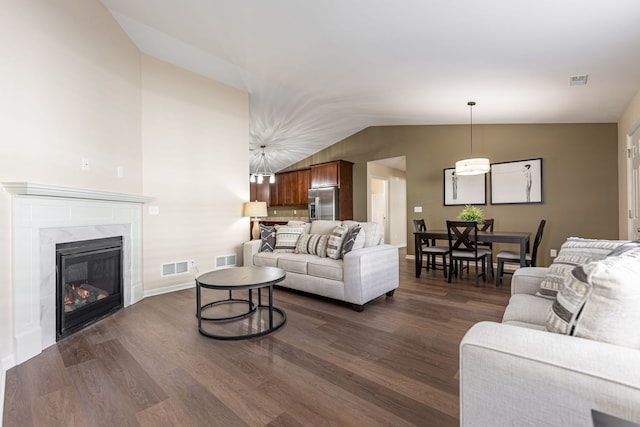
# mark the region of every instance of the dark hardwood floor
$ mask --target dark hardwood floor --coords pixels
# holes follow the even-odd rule
[[[4,426],[317,426],[458,426],[458,344],[469,327],[481,320],[500,321],[509,296],[509,279],[499,288],[488,282],[476,288],[471,278],[455,279],[449,285],[439,271],[423,272],[421,279],[415,279],[413,262],[400,253],[400,287],[390,299],[383,296],[368,304],[361,314],[346,305],[281,289],[274,290],[275,305],[287,311],[287,325],[267,337],[241,341],[216,341],[197,333],[194,289],[147,298],[50,347],[41,354],[7,372],[4,409]]]

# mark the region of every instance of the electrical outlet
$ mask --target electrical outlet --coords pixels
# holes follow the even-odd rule
[[[293,212],[294,216],[297,215],[297,210],[294,209]]]
[[[551,249],[550,252],[550,256],[552,257],[556,257],[557,255],[557,250],[555,249]]]
[[[85,158],[82,158],[82,170],[86,171],[90,169],[89,159]]]
[[[159,206],[149,206],[149,215],[159,215]]]
[[[122,166],[117,166],[116,171],[117,177],[123,177],[124,173],[124,170]]]

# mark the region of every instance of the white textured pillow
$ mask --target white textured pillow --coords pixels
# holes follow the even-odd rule
[[[640,349],[640,285],[637,278],[640,277],[640,248],[635,248],[619,255],[596,261],[574,268],[564,286],[558,293],[556,300],[547,313],[547,330],[633,348]]]
[[[298,227],[280,226],[276,225],[276,239],[275,248],[273,252],[280,253],[294,253],[299,236],[304,232],[304,227]]]
[[[348,226],[338,225],[333,228],[333,229],[329,237],[327,248],[327,257],[334,259],[339,259],[342,254],[342,249],[343,243],[348,232]]]
[[[609,257],[601,261],[589,264],[585,268],[591,287],[591,291],[577,320],[573,336],[581,337],[623,346],[640,349],[640,248],[636,248],[614,257]]]

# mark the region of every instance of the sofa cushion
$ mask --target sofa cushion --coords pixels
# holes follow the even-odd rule
[[[326,251],[329,237],[328,235],[312,234],[303,234],[298,239],[294,253],[315,255],[321,257],[327,257]]]
[[[513,294],[510,299],[502,320],[503,323],[511,323],[518,322],[528,324],[538,325],[540,329],[544,329],[546,324],[547,312],[553,301],[528,294]]]
[[[342,225],[347,225],[348,228],[351,229],[359,224],[364,232],[365,241],[363,247],[368,247],[375,246],[379,245],[383,243],[382,234],[382,228],[379,223],[371,222],[364,222],[348,221],[344,221]]]
[[[253,255],[253,264],[256,266],[260,266],[277,267],[277,261],[280,254],[272,252],[259,252]]]
[[[258,252],[271,252],[275,249],[276,239],[276,232],[274,226],[266,226],[262,224],[259,224],[260,230],[261,240],[261,244]]]
[[[617,240],[586,239],[574,237],[570,237],[563,244],[557,256],[548,271],[540,286],[539,296],[554,299],[557,293],[563,286],[565,281],[570,274],[574,267],[605,258],[613,250],[623,244],[629,242]]]
[[[309,234],[324,234],[329,235],[335,227],[342,224],[342,221],[320,220],[316,220],[311,223]]]
[[[304,231],[304,227],[282,226],[276,225],[276,243],[275,247],[274,252],[281,253],[294,253],[296,246],[297,241],[299,237]]]
[[[334,259],[339,259],[342,254],[342,249],[343,243],[346,237],[348,229],[347,226],[337,225],[333,229],[329,237],[327,248],[327,257]]]
[[[307,274],[310,276],[339,281],[343,281],[343,270],[344,264],[342,260],[336,260],[328,258],[317,258],[308,260],[307,267]]]
[[[278,255],[277,266],[287,272],[303,274],[307,274],[307,264],[310,258],[316,258],[316,256],[312,255],[296,254],[286,253],[282,253]]]

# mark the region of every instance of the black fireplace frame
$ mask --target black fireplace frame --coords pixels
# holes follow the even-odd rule
[[[56,342],[98,321],[123,308],[124,294],[123,255],[123,240],[122,236],[111,237],[56,244]],[[103,299],[93,302],[85,307],[81,307],[69,313],[64,312],[63,296],[65,283],[63,272],[66,260],[86,256],[90,254],[96,254],[115,251],[119,251],[117,266],[117,274],[120,286],[119,292],[115,292]],[[97,310],[99,314],[95,315]]]

